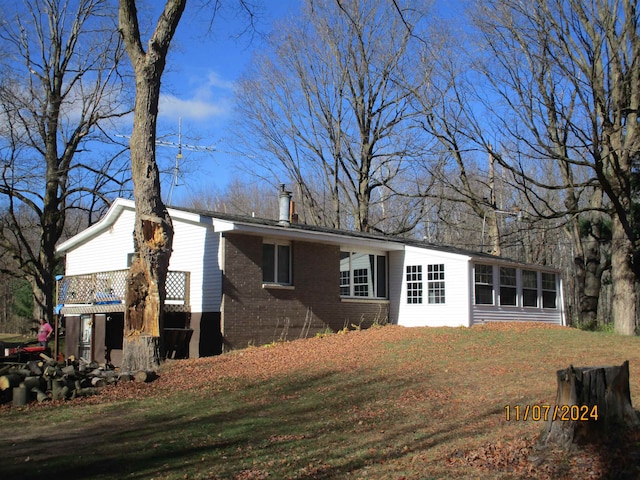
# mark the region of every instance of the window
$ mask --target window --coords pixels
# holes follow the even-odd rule
[[[263,283],[269,283],[287,285],[291,285],[291,245],[282,243],[263,243]]]
[[[353,270],[353,292],[354,296],[368,297],[370,289],[370,279],[369,270],[366,268],[362,268]]]
[[[523,307],[538,307],[538,277],[537,272],[528,270],[522,270],[522,289]]]
[[[542,273],[541,275],[542,283],[542,304],[543,308],[549,308],[556,309],[556,275],[552,273]]]
[[[340,296],[350,296],[350,252],[340,252]]]
[[[480,304],[491,305],[494,303],[493,298],[493,267],[489,265],[476,264],[475,267],[475,304]]]
[[[341,252],[340,257],[340,295],[344,297],[387,298],[387,264],[386,256],[359,252]]]
[[[427,265],[427,280],[428,302],[430,304],[441,304],[445,303],[445,289],[444,264],[434,264],[432,265]]]
[[[520,269],[513,267],[498,267],[494,268],[490,265],[475,264],[474,268],[475,300],[475,305],[494,305],[498,302],[500,306],[518,306],[530,308],[556,309],[558,302],[558,274],[525,269]],[[494,294],[494,269],[496,274],[495,279],[500,290]],[[496,295],[499,300],[493,300]]]
[[[422,281],[422,265],[416,265],[414,266],[406,266],[407,295],[407,304],[422,304],[422,299],[423,284]]]
[[[516,268],[500,267],[500,306],[515,306],[517,303]]]

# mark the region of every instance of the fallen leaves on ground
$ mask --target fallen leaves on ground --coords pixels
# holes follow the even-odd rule
[[[503,440],[482,442],[483,437],[493,440],[505,430],[502,406],[489,408],[498,387],[523,395],[539,395],[541,382],[555,391],[555,377],[540,373],[541,367],[549,367],[533,359],[542,358],[543,354],[533,350],[546,346],[536,344],[535,330],[563,329],[557,326],[528,323],[511,324],[493,323],[467,329],[411,329],[394,326],[331,335],[238,350],[215,357],[167,361],[160,367],[158,379],[150,383],[127,382],[104,388],[101,395],[76,401],[90,403],[134,400],[149,396],[166,396],[177,391],[211,396],[217,391],[239,390],[252,383],[266,383],[298,375],[353,372],[368,368],[380,373],[372,381],[405,381],[392,399],[378,399],[363,406],[347,405],[342,413],[355,427],[364,431],[376,430],[370,426],[389,420],[388,409],[400,414],[409,411],[430,417],[431,425],[449,421],[459,413],[456,435],[463,439],[436,445],[443,450],[437,454],[454,471],[476,471],[479,478],[566,479],[623,479],[640,478],[640,439],[636,433],[616,445],[578,447],[572,452],[537,449],[535,432],[539,432],[542,424],[526,426],[527,435],[513,435]],[[403,468],[402,462],[431,462],[433,455],[424,453],[430,448],[428,440],[419,448],[408,439],[409,446],[396,455],[381,455],[377,461]],[[579,362],[594,355],[594,351],[560,352],[544,352],[544,358],[556,368],[563,368],[568,360]],[[511,340],[518,334],[528,335],[526,347],[514,347],[493,338],[484,343],[478,340],[484,332],[502,332]],[[320,463],[301,466],[300,478],[320,478],[330,466]],[[235,479],[242,480],[267,478],[269,474],[261,465],[237,472]],[[305,434],[268,435],[268,444],[272,446],[305,439]],[[401,365],[388,365],[390,355],[377,357],[376,353],[383,346],[402,351]],[[297,393],[288,391],[278,397],[281,401],[295,400]],[[316,387],[330,393],[335,386],[330,383]],[[434,438],[445,438],[447,432],[435,430]],[[475,359],[481,359],[482,371],[475,371]],[[389,426],[376,429],[382,439]],[[499,386],[504,377],[511,379],[511,385]],[[477,433],[483,429],[493,432],[482,437]],[[394,453],[399,447],[395,444],[387,447]],[[540,398],[540,403],[548,403],[551,397]],[[437,373],[438,383],[429,381]],[[463,345],[453,348],[456,341]]]

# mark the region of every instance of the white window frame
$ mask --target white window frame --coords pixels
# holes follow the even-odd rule
[[[388,258],[386,252],[357,250],[359,251],[349,250],[341,250],[339,271],[340,273],[340,296],[343,298],[376,300],[388,300]],[[367,261],[366,268],[357,268],[361,265],[354,265],[354,255],[362,255],[367,256]],[[379,258],[384,258],[384,272],[380,272]],[[362,281],[364,277],[361,272],[367,270],[366,281]],[[379,275],[384,275],[383,282],[380,286],[379,279]],[[380,295],[378,290],[382,287],[384,290],[384,295]],[[374,256],[373,266],[371,265],[370,256]],[[356,284],[356,278],[361,280]],[[343,268],[348,264],[348,269]],[[348,293],[344,291],[348,288]],[[359,273],[356,277],[356,272]]]
[[[474,291],[474,306],[483,306],[516,307],[527,309],[552,310],[560,308],[558,304],[561,300],[559,273],[541,270],[537,270],[531,266],[519,266],[482,263],[474,263],[473,269]],[[487,292],[489,285],[492,290],[492,303],[478,303],[478,289],[479,285]],[[515,289],[515,304],[504,304],[503,294],[504,288]],[[515,285],[510,281],[505,283],[503,275],[504,269],[515,269]],[[493,275],[489,276],[488,271],[479,272],[477,267],[490,268]],[[535,305],[531,305],[532,295],[535,291]],[[492,278],[492,285],[487,282],[488,278]],[[529,301],[525,301],[525,293],[527,293]],[[535,286],[532,284],[535,277]]]
[[[540,296],[539,286],[540,282],[539,277],[539,272],[534,270],[526,269],[521,269],[522,287],[522,306],[525,308],[540,308]],[[528,302],[526,301],[525,292],[535,292],[535,305],[527,305]],[[529,274],[533,278],[535,278],[535,286],[527,285],[526,279],[527,275],[525,274]]]
[[[407,295],[406,294],[407,305],[423,304],[423,278],[422,265],[406,265],[406,287]]]
[[[495,289],[494,270],[494,266],[490,264],[476,263],[474,266],[474,305],[495,305]],[[479,286],[482,287],[491,287],[491,302],[487,303],[479,303],[478,300],[477,290]],[[485,281],[478,281],[478,267],[487,267],[491,269],[491,273],[490,277],[491,281],[490,283]],[[483,273],[479,274],[486,277],[487,273]]]
[[[557,273],[551,272],[541,272],[541,276],[540,285],[541,289],[540,300],[539,299],[540,305],[543,309],[558,309],[558,295],[557,280],[558,276]],[[553,293],[553,306],[546,306],[546,298],[545,294],[550,294],[548,293]],[[545,281],[545,275],[549,275],[553,276],[553,284],[552,288],[549,288],[549,283]]]
[[[439,264],[427,264],[427,304],[445,304],[446,300],[445,270],[445,266],[444,262]]]
[[[518,283],[517,278],[519,268],[508,266],[500,266],[498,271],[499,273],[499,302],[500,306],[514,307],[518,306]],[[506,303],[506,299],[512,297],[514,303]],[[511,292],[511,294],[507,296],[507,292]]]

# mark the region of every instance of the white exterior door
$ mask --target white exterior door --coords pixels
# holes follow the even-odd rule
[[[89,361],[91,360],[91,346],[92,332],[93,320],[91,315],[81,315],[80,335],[79,348],[79,357]]]

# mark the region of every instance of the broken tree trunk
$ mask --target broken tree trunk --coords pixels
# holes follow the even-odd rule
[[[167,2],[148,43],[141,40],[135,2],[120,0],[119,5],[119,29],[128,55],[134,69],[136,90],[133,125],[130,146],[133,188],[136,207],[134,237],[136,258],[132,264],[127,281],[122,369],[126,371],[149,370],[156,368],[162,356],[162,320],[165,296],[165,283],[173,241],[173,228],[170,216],[161,198],[159,170],[156,161],[155,151],[158,109],[162,74],[164,70],[169,46],[186,5],[186,0],[172,0]],[[148,52],[143,50],[142,45],[148,45]]]
[[[573,444],[595,443],[606,439],[611,433],[631,427],[637,427],[640,423],[638,415],[632,407],[629,384],[629,362],[625,361],[621,366],[586,367],[572,367],[557,371],[557,388],[556,403],[549,413],[548,423],[539,441],[543,445],[554,444],[568,450]]]

